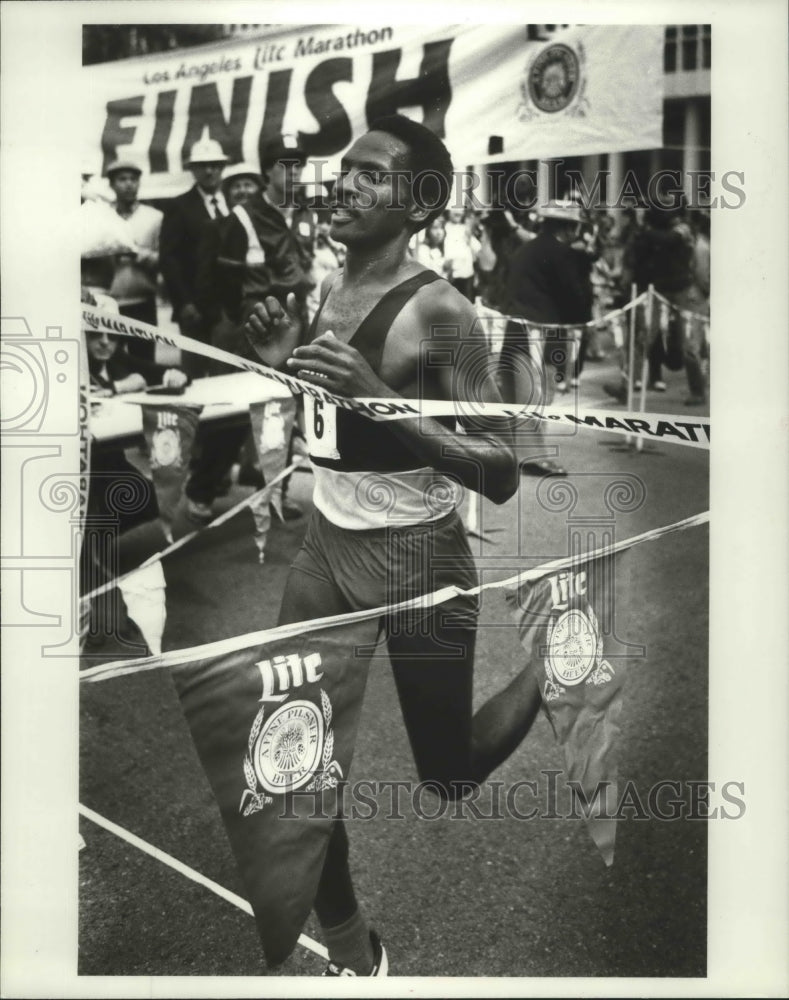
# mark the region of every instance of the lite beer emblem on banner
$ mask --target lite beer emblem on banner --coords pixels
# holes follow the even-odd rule
[[[546,702],[557,700],[567,693],[567,688],[584,682],[599,685],[611,682],[614,678],[613,667],[602,658],[602,644],[597,617],[591,604],[584,609],[578,608],[564,611],[554,616],[548,630],[548,641],[544,664],[546,676],[543,689],[543,696]]]
[[[168,534],[189,468],[189,464],[202,406],[187,404],[159,404],[143,403],[141,407],[144,435],[147,447],[147,454],[140,449],[129,449],[126,456],[143,474],[152,479],[162,521]]]
[[[621,664],[615,668],[605,657],[600,619],[613,592],[613,566],[622,556],[618,554],[578,564],[567,570],[522,584],[509,601],[518,605],[517,618],[521,639],[539,683],[545,710],[558,741],[563,745],[569,781],[581,791],[588,806],[584,805],[587,829],[608,867],[613,863],[616,821],[612,816],[617,789],[616,744],[624,674]]]
[[[273,801],[272,795],[295,791],[303,787],[307,792],[335,787],[343,775],[341,765],[333,759],[334,739],[331,702],[325,690],[320,687],[320,711],[312,701],[295,701],[271,710],[270,703],[283,702],[288,695],[272,695],[276,681],[281,686],[293,678],[295,688],[306,682],[316,685],[323,677],[321,653],[315,652],[303,658],[293,654],[258,662],[263,684],[263,704],[255,718],[248,738],[248,752],[243,765],[248,787],[242,796],[239,808],[243,815],[249,815]]]
[[[340,808],[337,784],[349,775],[368,669],[369,651],[378,633],[377,617],[249,646],[174,666],[171,671],[200,760],[211,783],[255,918],[268,964],[277,966],[290,955],[312,907],[333,822]]]
[[[571,114],[580,115],[584,114],[585,101],[583,95],[586,81],[582,74],[585,57],[583,44],[578,43],[575,48],[562,44],[550,44],[532,58],[521,86],[523,103],[519,111],[519,119],[525,122],[537,117],[539,112],[554,113],[565,110],[575,101]]]
[[[80,671],[80,681],[93,683],[167,666],[171,672],[200,759],[214,793],[270,965],[278,965],[290,955],[313,903],[333,823],[340,810],[338,783],[349,776],[369,662],[367,653],[378,634],[382,609],[374,609],[365,621],[348,614],[335,619],[294,623],[275,632],[236,637],[203,647],[106,664]],[[614,592],[607,578],[627,549],[709,521],[705,512],[577,558],[519,573],[516,577],[481,585],[470,592],[517,587],[507,598],[518,605],[516,617],[522,642],[541,686],[545,709],[565,752],[569,776],[594,803],[587,816],[588,830],[609,866],[613,861],[615,820],[609,817],[611,799],[594,800],[596,790],[607,783],[616,796],[616,763],[614,756],[624,671],[604,658],[606,596]],[[457,594],[454,587],[430,596],[435,607]]]

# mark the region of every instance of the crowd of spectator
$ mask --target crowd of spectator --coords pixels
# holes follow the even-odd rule
[[[194,145],[185,164],[195,183],[159,210],[138,200],[142,170],[133,160],[119,159],[105,170],[106,186],[83,175],[83,199],[86,219],[81,279],[99,304],[154,326],[159,319],[156,301],[170,303],[172,320],[184,335],[244,357],[253,357],[241,330],[254,304],[270,294],[284,303],[293,292],[298,314],[290,350],[302,341],[318,305],[322,278],[343,264],[344,248],[331,239],[327,199],[309,198],[300,177],[307,157],[295,139],[284,135],[261,150],[260,167],[246,163],[231,164],[218,142],[205,138]],[[441,275],[480,309],[508,317],[499,362],[501,391],[513,402],[550,402],[554,394],[577,389],[586,363],[602,360],[613,345],[590,321],[602,318],[651,286],[678,309],[709,315],[709,221],[704,212],[632,208],[615,215],[604,209],[588,210],[571,197],[524,211],[505,206],[484,211],[452,206],[411,241],[412,257]],[[214,501],[229,489],[232,466],[240,465],[239,482],[263,485],[247,428],[200,424],[185,490],[187,516],[196,524],[211,520]],[[626,343],[616,354],[622,378],[604,388],[621,402],[626,398],[628,369],[639,374],[646,355],[650,391],[665,391],[662,368],[686,368],[692,406],[706,401],[706,381],[702,355],[706,349],[673,314],[668,332],[654,319],[649,330],[640,318],[635,359],[628,358]],[[184,353],[180,367],[189,379],[209,377],[233,370],[198,354]],[[156,355],[154,342],[131,339],[118,350],[151,366]],[[548,458],[533,463],[536,474],[565,472]],[[137,380],[120,379],[98,386],[103,391],[121,392]],[[286,517],[298,517],[301,512],[285,498]]]

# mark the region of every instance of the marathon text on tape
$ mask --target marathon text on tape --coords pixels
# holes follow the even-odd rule
[[[698,448],[709,448],[710,424],[706,422],[688,422],[667,414],[648,414],[617,411],[616,415],[604,409],[588,409],[581,413],[560,406],[522,407],[476,401],[356,398],[336,396],[294,377],[178,334],[163,335],[156,327],[87,306],[82,306],[83,325],[88,329],[105,331],[113,334],[157,341],[179,349],[203,355],[260,375],[277,382],[295,394],[305,393],[324,403],[360,413],[374,420],[387,420],[420,417],[454,416],[458,418],[476,418],[499,417],[559,422],[580,427],[626,435],[643,435]]]

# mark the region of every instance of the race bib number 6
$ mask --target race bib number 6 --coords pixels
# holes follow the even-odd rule
[[[340,455],[337,445],[337,409],[335,405],[327,403],[305,394],[304,400],[305,406],[305,428],[309,453],[313,457],[328,459],[339,459]]]

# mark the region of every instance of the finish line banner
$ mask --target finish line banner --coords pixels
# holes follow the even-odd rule
[[[581,411],[569,406],[545,405],[538,408],[484,402],[479,400],[434,400],[342,397],[331,394],[309,383],[261,364],[243,359],[226,351],[174,333],[165,335],[153,326],[83,305],[82,320],[84,328],[163,343],[181,350],[199,354],[263,376],[289,389],[295,394],[303,393],[328,405],[357,412],[375,421],[444,416],[473,419],[495,417],[551,422],[629,436],[636,435],[663,440],[697,448],[708,449],[710,441],[710,423],[703,421],[678,420],[677,415],[614,411],[598,408],[587,408]],[[128,394],[119,398],[124,402],[143,404],[151,400],[143,394]]]
[[[228,41],[84,67],[85,85],[80,107],[85,161],[101,174],[115,157],[134,157],[143,169],[142,198],[167,198],[184,192],[193,182],[184,165],[193,144],[206,136],[219,142],[230,162],[259,162],[261,148],[284,133],[295,134],[315,165],[315,180],[332,180],[343,152],[380,116],[400,111],[420,121],[446,141],[457,170],[498,159],[512,161],[652,148],[662,145],[663,25],[590,25],[570,27],[539,38],[531,25],[275,25],[264,38]],[[500,141],[501,156],[488,156],[489,137]]]

